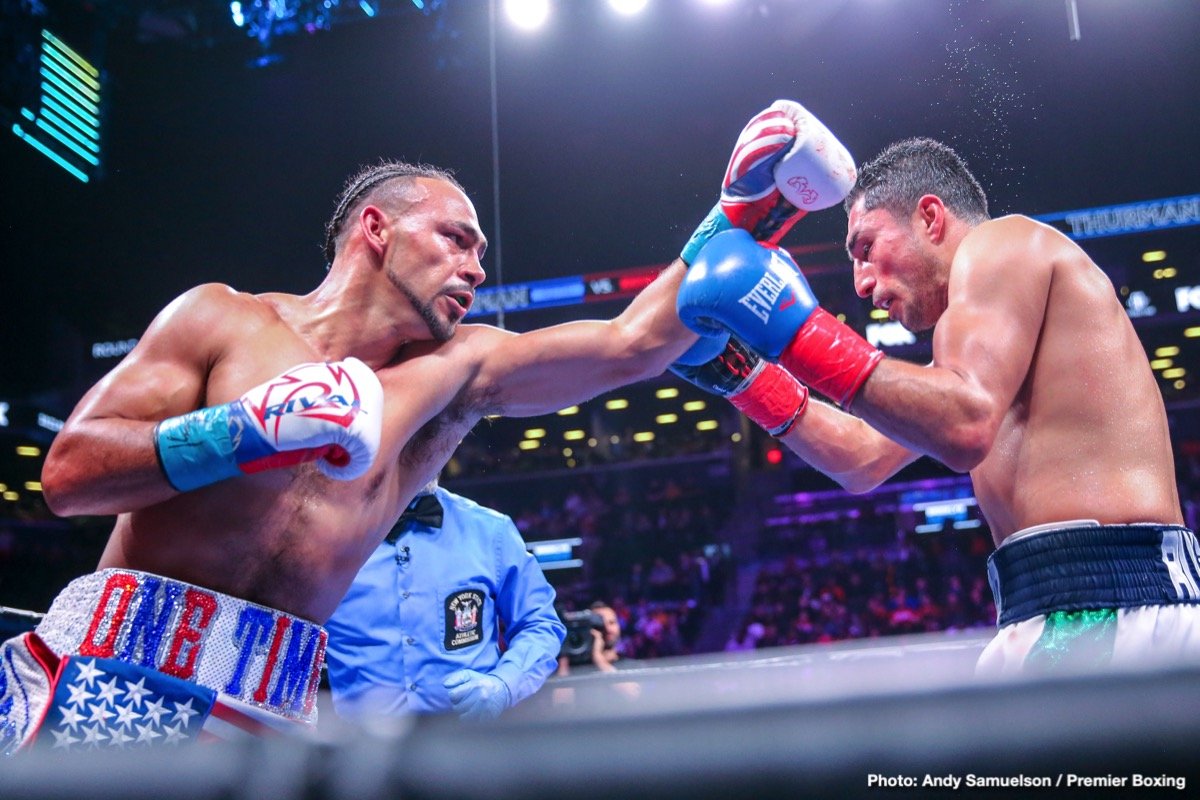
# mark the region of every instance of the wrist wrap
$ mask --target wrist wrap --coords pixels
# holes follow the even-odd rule
[[[881,352],[823,308],[817,306],[779,357],[779,363],[802,381],[845,408],[849,406],[856,394],[883,357]]]

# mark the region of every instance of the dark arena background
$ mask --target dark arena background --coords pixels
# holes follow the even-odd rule
[[[1185,522],[1197,527],[1200,472],[1200,4],[1191,0],[776,0],[550,0],[540,28],[521,27],[503,0],[0,0],[0,601],[4,638],[27,627],[69,580],[94,569],[113,520],[54,517],[40,498],[41,459],[75,402],[129,351],[156,312],[188,287],[215,280],[245,291],[307,293],[323,278],[322,231],[346,175],[384,157],[451,167],[472,198],[491,245],[483,265],[489,274],[469,319],[520,331],[572,319],[612,316],[674,256],[716,198],[730,147],[747,118],[777,98],[796,99],[821,118],[861,162],[895,139],[926,134],[954,145],[988,190],[992,214],[1028,213],[1074,237],[1111,278],[1145,347],[1167,407]],[[848,495],[717,399],[668,374],[541,418],[485,420],[464,440],[442,476],[444,486],[512,515],[568,611],[607,600],[620,614],[629,671],[551,680],[538,695],[491,725],[420,718],[359,729],[325,711],[318,740],[111,754],[38,752],[0,764],[0,797],[357,798],[562,797],[1195,796],[1199,786],[1200,672],[1196,664],[995,684],[972,680],[973,661],[996,626],[984,561],[994,546],[966,476],[923,458],[868,495]],[[804,218],[785,239],[825,306],[892,355],[925,364],[931,343],[879,318],[853,292],[844,244],[845,215],[839,207]]]

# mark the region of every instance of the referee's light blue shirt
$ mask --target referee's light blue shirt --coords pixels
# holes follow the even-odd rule
[[[445,512],[442,528],[410,523],[394,543],[383,542],[371,555],[327,625],[327,664],[335,711],[346,717],[402,713],[434,713],[450,711],[452,705],[441,681],[449,674],[463,667],[495,675],[506,683],[514,705],[537,691],[556,667],[565,628],[553,609],[555,594],[510,518],[439,487],[434,491]],[[499,622],[503,621],[507,649],[501,655]]]

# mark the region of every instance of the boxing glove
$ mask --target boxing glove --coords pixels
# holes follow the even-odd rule
[[[699,365],[688,365],[677,362],[669,367],[673,372],[704,390],[726,398],[739,410],[773,436],[783,436],[791,429],[807,407],[808,389],[780,366],[764,360],[734,337],[729,336],[722,351],[706,363]]]
[[[884,355],[821,307],[792,258],[780,248],[755,242],[749,233],[735,228],[713,237],[700,253],[682,282],[677,297],[677,311],[683,323],[704,336],[729,331],[758,353],[777,361],[800,380],[846,408]]]
[[[686,244],[681,254],[682,261],[691,264],[701,248],[714,234],[733,228],[747,230],[755,240],[777,243],[796,222],[808,212],[829,208],[844,199],[856,181],[854,162],[848,151],[818,119],[794,101],[779,100],[750,119],[737,140],[723,180],[720,199]]]
[[[352,480],[364,474],[370,467],[379,448],[382,428],[383,389],[375,373],[357,358],[348,358],[341,362],[303,363],[248,391],[237,400],[163,420],[155,428],[155,441],[160,464],[170,484],[182,492],[236,476],[313,461],[319,470],[333,479]]]

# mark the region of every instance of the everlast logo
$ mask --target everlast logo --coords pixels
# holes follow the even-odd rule
[[[767,271],[763,275],[749,293],[744,296],[739,300],[739,304],[745,307],[765,324],[768,322],[770,313],[783,290],[787,285],[784,277],[777,272],[778,259],[773,255]]]

